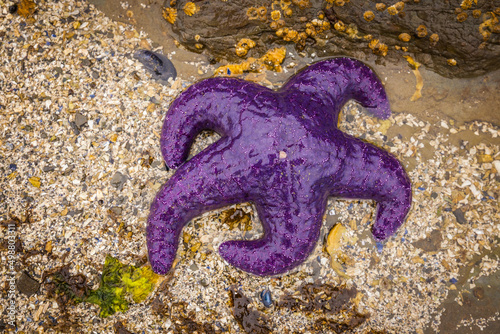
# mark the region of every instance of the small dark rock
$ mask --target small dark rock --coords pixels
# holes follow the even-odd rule
[[[463,210],[459,208],[453,211],[453,215],[454,215],[456,219],[459,224],[464,224],[468,223],[468,222],[465,217],[465,213],[462,211]]]
[[[76,122],[70,121],[69,124],[70,124],[72,131],[73,129],[74,134],[78,136],[80,133],[79,129],[75,123]]]
[[[76,112],[75,115],[75,123],[79,130],[80,128],[80,131],[82,127],[87,124],[88,118],[87,116],[80,113],[81,112]]]
[[[114,214],[118,216],[122,214],[123,209],[120,207],[117,206],[110,208],[110,211]]]
[[[55,170],[55,167],[51,165],[47,165],[42,168],[43,172],[50,172]]]
[[[18,9],[18,5],[16,4],[12,4],[14,5],[9,6],[8,10],[10,14],[14,14],[16,13]]]
[[[91,71],[93,72],[91,74],[92,78],[97,79],[99,78],[99,73],[95,71]]]
[[[84,66],[90,66],[91,64],[90,60],[86,59],[82,59],[84,60],[81,60],[81,64]]]
[[[124,184],[127,180],[127,177],[121,173],[120,172],[116,172],[112,178],[111,181],[111,185],[120,190],[122,189]]]
[[[22,293],[28,296],[28,297],[38,292],[40,288],[40,283],[31,277],[25,272],[23,272],[17,282],[17,289]]]

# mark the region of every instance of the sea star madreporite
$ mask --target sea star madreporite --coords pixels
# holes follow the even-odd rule
[[[173,102],[165,118],[161,138],[161,149],[166,165],[179,169],[161,188],[152,204],[147,229],[149,259],[154,272],[166,274],[174,261],[182,228],[193,218],[207,211],[242,202],[253,202],[264,230],[263,238],[257,240],[224,242],[219,249],[220,255],[229,263],[245,271],[258,275],[271,275],[283,273],[302,263],[312,251],[319,237],[328,196],[345,198],[374,200],[378,203],[376,219],[372,229],[375,239],[382,240],[392,235],[403,222],[411,205],[411,183],[400,162],[389,153],[373,145],[348,135],[337,129],[338,116],[342,106],[350,99],[356,100],[377,117],[386,118],[390,116],[390,109],[383,86],[371,69],[359,61],[348,58],[335,58],[315,63],[294,76],[277,92],[254,83],[232,78],[210,78],[192,85]],[[189,150],[197,134],[204,129],[212,129],[223,137],[187,162]]]

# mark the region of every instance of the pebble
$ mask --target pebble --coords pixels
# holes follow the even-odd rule
[[[121,190],[125,182],[127,181],[127,177],[121,173],[120,172],[116,172],[113,176],[111,180],[111,184],[112,186]]]
[[[464,212],[459,208],[452,212],[456,219],[459,224],[465,224],[469,222],[466,220]]]
[[[82,127],[87,124],[88,120],[88,117],[84,115],[79,112],[76,112],[75,115],[75,123],[79,130],[81,130]]]
[[[40,284],[37,280],[33,279],[30,275],[25,272],[23,272],[17,281],[17,289],[22,293],[29,297],[34,294],[38,292],[40,288]]]

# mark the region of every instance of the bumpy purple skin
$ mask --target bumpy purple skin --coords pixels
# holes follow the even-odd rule
[[[264,235],[261,239],[248,241],[227,241],[220,245],[219,253],[227,262],[244,271],[261,276],[281,274],[301,264],[312,251],[319,237],[328,197],[375,200],[378,204],[376,218],[372,230],[375,240],[384,240],[393,234],[403,222],[411,206],[411,183],[400,162],[384,150],[337,130],[338,116],[342,106],[350,99],[356,100],[377,117],[385,119],[390,116],[390,108],[383,86],[371,69],[359,61],[348,58],[334,58],[316,63],[292,77],[278,92],[253,83],[232,78],[210,78],[192,85],[173,102],[165,118],[161,139],[161,149],[166,165],[179,169],[163,186],[152,203],[147,230],[147,239],[150,262],[155,273],[164,274],[168,272],[175,258],[182,228],[193,218],[207,211],[242,202],[253,202],[263,225]],[[195,136],[204,129],[212,129],[223,137],[187,162],[188,153]],[[286,152],[286,158],[280,158],[280,152]]]

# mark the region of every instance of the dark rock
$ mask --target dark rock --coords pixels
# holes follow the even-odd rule
[[[111,185],[120,190],[122,189],[124,184],[127,180],[127,177],[119,172],[116,172],[112,178],[111,181]]]
[[[74,123],[76,122],[70,121],[69,123],[71,127],[72,131],[73,129],[74,134],[78,136],[80,133],[78,126]]]
[[[91,64],[90,60],[88,59],[82,59],[81,61],[81,65],[86,66],[90,66]]]
[[[462,209],[458,208],[452,212],[456,219],[459,224],[464,224],[468,223],[467,218],[466,220],[465,215]]]
[[[50,172],[55,170],[55,167],[51,165],[47,165],[42,168],[43,172]]]
[[[31,277],[25,272],[23,272],[19,278],[17,282],[17,289],[22,293],[28,296],[28,297],[38,292],[40,288],[40,283]]]
[[[110,211],[114,214],[118,216],[122,214],[123,209],[120,207],[115,206],[115,207],[110,208]]]
[[[79,130],[80,128],[80,131],[82,127],[87,124],[88,118],[87,116],[80,113],[81,112],[76,112],[75,115],[75,123]]]
[[[496,18],[500,13],[494,1],[479,1],[466,10],[460,8],[459,1],[403,1],[394,15],[389,14],[389,7],[382,11],[377,11],[375,1],[352,0],[340,6],[321,0],[293,0],[284,8],[274,8],[276,17],[271,19],[273,0],[265,0],[258,3],[252,0],[216,1],[195,1],[200,10],[192,16],[184,15],[183,8],[189,0],[179,0],[173,3],[178,14],[172,27],[174,38],[192,51],[203,52],[218,61],[225,60],[236,62],[243,60],[236,53],[236,46],[242,38],[250,38],[257,44],[245,54],[240,52],[241,57],[260,57],[268,50],[279,45],[294,44],[297,50],[320,54],[324,56],[342,55],[365,59],[366,55],[374,53],[393,61],[402,59],[406,47],[418,62],[442,75],[449,77],[462,77],[477,76],[500,68],[500,28]]]
[[[14,14],[16,13],[18,9],[18,5],[16,4],[12,4],[14,5],[9,6],[8,10],[10,14]]]

